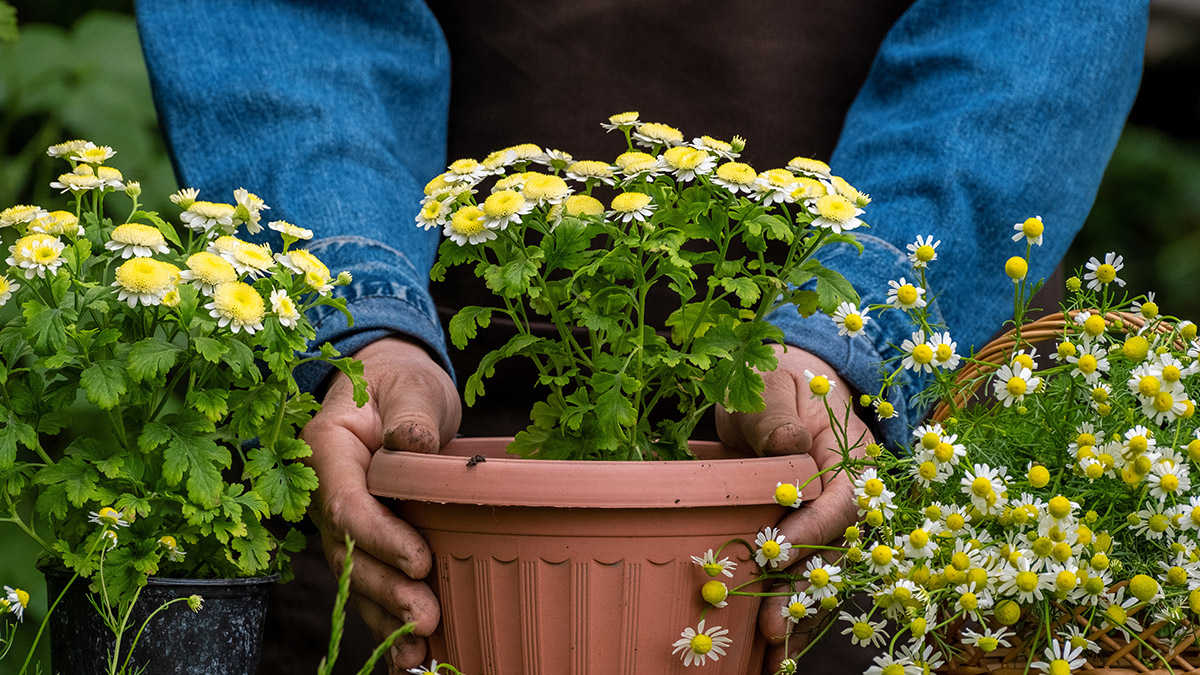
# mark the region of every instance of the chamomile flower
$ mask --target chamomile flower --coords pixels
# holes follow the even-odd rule
[[[1081,656],[1082,648],[1072,646],[1067,642],[1052,639],[1043,652],[1046,661],[1035,661],[1030,664],[1030,668],[1041,671],[1047,675],[1068,675],[1075,670],[1083,667],[1086,663],[1086,659]]]
[[[227,234],[231,233],[233,229],[233,219],[237,207],[230,204],[205,201],[195,201],[181,213],[180,218],[186,226],[195,231],[208,235],[214,233],[219,229]]]
[[[886,487],[885,483],[879,478],[875,467],[870,467],[863,470],[853,482],[856,501],[862,511],[876,510],[891,512],[894,508],[893,500],[896,494]]]
[[[809,581],[807,592],[814,600],[819,601],[827,597],[831,597],[837,594],[837,586],[842,580],[841,567],[828,563],[819,556],[812,556],[807,561],[803,577]]]
[[[662,160],[672,171],[678,181],[687,182],[694,180],[697,175],[706,175],[712,172],[717,160],[711,155],[703,150],[685,146],[677,146],[667,149],[662,156]]]
[[[884,631],[886,625],[886,621],[871,621],[870,613],[865,613],[859,616],[852,615],[842,610],[837,618],[850,624],[850,628],[843,629],[842,634],[851,636],[852,643],[863,647],[882,647],[886,642],[888,637]]]
[[[115,509],[106,506],[97,511],[89,512],[89,521],[107,527],[125,527],[129,524],[120,512]]]
[[[313,236],[312,230],[294,225],[286,221],[280,220],[268,222],[267,228],[279,232],[284,236],[296,240],[311,240]]]
[[[638,124],[632,134],[632,139],[639,145],[649,148],[661,146],[675,146],[682,145],[684,141],[683,134],[677,129],[665,124],[649,122]]]
[[[159,546],[165,550],[167,554],[167,559],[172,562],[179,562],[183,561],[186,555],[186,551],[179,545],[175,537],[168,535],[163,535],[158,540]]]
[[[438,675],[439,664],[436,659],[432,659],[428,668],[421,666],[408,669],[406,672],[410,675]]]
[[[781,615],[790,623],[796,623],[814,614],[813,608],[815,604],[814,598],[806,593],[794,593],[789,598],[786,604],[781,607]]]
[[[1002,627],[995,629],[986,626],[982,633],[966,628],[962,631],[962,644],[974,646],[983,652],[990,653],[1002,646],[1007,647],[1011,646],[1007,639],[1015,634]]]
[[[957,345],[947,330],[931,334],[928,345],[933,349],[933,364],[948,371],[953,371],[958,367],[961,358],[956,351]]]
[[[149,257],[156,253],[169,253],[170,249],[162,233],[155,227],[137,223],[128,223],[117,226],[112,232],[110,240],[104,244],[106,249],[119,252],[123,260],[134,256],[143,257]]]
[[[645,222],[653,213],[656,207],[653,203],[650,195],[638,192],[625,192],[615,196],[610,205],[611,209],[607,214],[622,222],[627,223],[632,221]]]
[[[288,295],[284,289],[276,289],[270,293],[269,299],[271,306],[271,310],[277,317],[281,325],[285,327],[294,329],[298,326],[298,322],[301,317],[295,303]]]
[[[848,302],[842,302],[837,308],[832,317],[840,336],[856,337],[863,334],[866,325],[870,320],[867,309],[859,309],[855,304]]]
[[[1052,589],[1054,580],[1049,572],[1038,573],[1034,570],[1029,559],[1024,556],[1017,556],[1014,564],[1010,562],[1000,571],[1000,582],[997,588],[997,592],[1004,597],[1011,597],[1022,603],[1026,603],[1043,600],[1043,593]]]
[[[874,657],[874,663],[864,671],[864,675],[922,675],[922,667],[914,663],[912,659],[906,656],[893,657],[889,654],[882,654]]]
[[[531,159],[536,163],[544,165],[556,170],[564,169],[573,162],[573,156],[565,151],[547,148]]]
[[[118,289],[118,301],[126,302],[129,307],[144,306],[155,306],[161,304],[168,292],[174,289],[182,275],[173,265],[147,257],[134,257],[122,264],[115,272],[115,280],[112,285]]]
[[[481,243],[496,238],[496,232],[485,227],[486,214],[477,206],[469,205],[460,208],[454,212],[449,221],[445,223],[443,234],[460,246],[472,245]]]
[[[75,194],[104,187],[104,181],[96,175],[94,170],[88,165],[79,165],[73,172],[60,175],[57,180],[50,183],[50,187],[59,189],[61,193],[71,192]]]
[[[182,209],[187,209],[196,202],[199,192],[197,188],[183,188],[172,194],[168,199],[173,203],[177,205]]]
[[[1044,228],[1044,224],[1040,216],[1034,216],[1014,225],[1013,228],[1016,232],[1012,237],[1012,241],[1019,242],[1024,238],[1029,245],[1042,245],[1042,239]]]
[[[931,558],[936,554],[939,548],[935,540],[936,535],[943,529],[940,524],[926,519],[921,526],[913,529],[906,535],[901,534],[896,536],[897,548],[903,550],[906,560]]]
[[[926,341],[923,329],[914,333],[901,344],[900,348],[904,355],[902,362],[903,367],[918,373],[923,372],[933,372],[934,351]]]
[[[817,216],[812,222],[813,227],[832,230],[836,235],[855,229],[865,224],[857,217],[865,211],[860,208],[850,199],[834,191],[829,191],[826,195],[818,197],[811,201],[811,208],[816,212]]]
[[[931,262],[937,260],[937,248],[941,243],[940,239],[934,243],[932,235],[924,236],[918,235],[916,241],[907,245],[907,249],[909,253],[908,257],[914,268],[922,268],[927,266]]]
[[[792,483],[788,483],[778,482],[773,494],[775,502],[782,506],[793,508],[799,508],[803,501],[803,497],[799,480]]]
[[[111,158],[117,153],[110,146],[97,146],[89,142],[85,146],[78,148],[70,154],[69,159],[73,161],[89,164],[98,165]]]
[[[221,284],[215,290],[211,302],[206,304],[204,308],[210,310],[210,315],[217,320],[220,327],[228,327],[235,334],[241,331],[252,334],[263,328],[262,321],[266,312],[265,304],[262,297],[255,288],[241,281],[234,281]]]
[[[534,204],[526,200],[522,193],[514,190],[500,190],[489,195],[481,206],[484,213],[484,227],[496,230],[505,230],[509,224],[521,223],[521,217],[533,211]]]
[[[784,203],[793,201],[792,194],[795,188],[796,178],[793,174],[785,169],[772,169],[759,174],[756,183],[757,190],[764,206],[769,206],[776,203]]]
[[[692,561],[703,569],[711,578],[722,574],[729,578],[733,577],[733,571],[738,564],[727,557],[717,560],[713,550],[709,549],[702,557],[695,556],[691,556]]]
[[[1116,275],[1123,267],[1123,257],[1113,252],[1109,252],[1105,255],[1103,263],[1093,256],[1084,266],[1088,271],[1084,276],[1088,288],[1092,290],[1098,290],[1115,281],[1121,287],[1125,287],[1125,281]]]
[[[1041,378],[1035,377],[1029,369],[1022,365],[1014,363],[1002,366],[997,371],[993,383],[994,393],[998,400],[1003,403],[1004,407],[1009,407],[1014,403],[1021,403],[1027,394],[1033,393],[1041,383]]]
[[[1064,625],[1057,635],[1064,642],[1064,646],[1069,645],[1080,650],[1086,650],[1093,653],[1100,653],[1101,649],[1097,643],[1088,638],[1088,633],[1083,627],[1069,623]]]
[[[16,588],[4,585],[5,598],[9,611],[16,617],[18,621],[23,621],[23,614],[29,605],[30,599],[29,593],[19,588]]]
[[[1131,634],[1140,634],[1143,628],[1139,621],[1130,616],[1130,612],[1138,603],[1137,598],[1131,596],[1126,599],[1125,594],[1128,586],[1120,587],[1115,593],[1106,593],[1101,600],[1101,617],[1106,625],[1110,626],[1120,632],[1127,640],[1131,638]]]
[[[885,575],[891,572],[897,566],[896,550],[887,544],[880,542],[876,542],[867,549],[868,554],[867,563],[868,568],[872,574]]]
[[[486,166],[474,159],[465,158],[454,161],[450,164],[447,171],[443,174],[445,181],[449,183],[472,184],[479,182],[491,172]]]
[[[1005,480],[1006,468],[1002,466],[998,468],[993,468],[986,464],[974,464],[973,468],[965,471],[965,476],[960,480],[961,491],[970,498],[974,507],[983,514],[995,514],[1002,510],[1007,501],[1004,495],[1006,488]]]
[[[1155,301],[1155,293],[1151,291],[1147,293],[1145,300],[1139,299],[1134,301],[1132,309],[1134,313],[1139,315],[1148,320],[1154,319],[1159,313],[1159,309],[1158,305]]]
[[[86,140],[77,139],[56,144],[49,147],[46,154],[51,157],[69,157],[78,153],[88,148],[95,147],[95,144]]]
[[[1144,503],[1146,507],[1138,511],[1130,517],[1130,523],[1134,532],[1151,541],[1168,540],[1174,535],[1175,523],[1172,511],[1162,504]],[[1132,522],[1135,517],[1137,522]]]
[[[828,395],[833,388],[836,387],[836,382],[830,380],[827,376],[814,374],[809,370],[805,368],[804,373],[809,382],[810,398],[823,398]]]
[[[755,542],[756,550],[754,556],[756,563],[761,567],[765,568],[769,566],[773,569],[785,566],[790,557],[791,543],[787,542],[785,536],[775,528],[767,527],[757,535]]]
[[[657,157],[640,151],[629,151],[618,156],[615,161],[615,165],[627,179],[636,177],[640,175],[652,175],[662,169],[664,165]]]
[[[6,276],[0,275],[0,306],[4,306],[11,297],[12,293],[21,288],[20,284],[14,281],[10,281]]]
[[[750,194],[754,192],[758,174],[749,164],[729,161],[719,165],[711,178],[712,182],[736,195],[740,192]]]
[[[1103,373],[1108,373],[1110,366],[1107,357],[1107,351],[1098,343],[1085,343],[1080,345],[1075,356],[1068,356],[1066,361],[1076,366],[1071,372],[1071,376],[1082,377],[1088,384],[1096,384],[1100,379]]]
[[[729,630],[716,626],[705,629],[705,620],[701,620],[695,629],[689,627],[682,631],[680,639],[673,643],[673,654],[677,654],[682,658],[684,666],[699,665],[704,665],[708,657],[715,661],[726,654],[724,650],[732,644],[732,640],[727,637]]]
[[[261,211],[270,209],[262,199],[244,188],[239,188],[234,191],[235,208],[234,219],[245,224],[248,233],[255,234],[262,230],[261,221]]]
[[[538,204],[550,205],[561,203],[573,193],[566,182],[560,176],[530,172],[526,174],[521,194],[526,199]]]
[[[886,302],[899,309],[908,309],[926,307],[926,302],[923,297],[925,289],[909,283],[902,277],[897,281],[892,279],[888,282],[890,289],[887,295]]]
[[[33,233],[20,238],[9,248],[11,254],[5,261],[24,274],[26,279],[31,279],[35,276],[43,279],[48,275],[53,276],[64,262],[62,252],[65,246],[63,242],[54,236],[40,233]]]

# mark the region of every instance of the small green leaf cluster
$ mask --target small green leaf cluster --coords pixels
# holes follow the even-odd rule
[[[778,366],[771,343],[783,342],[783,331],[765,319],[785,305],[806,316],[859,298],[841,275],[820,265],[814,255],[831,243],[856,243],[849,231],[863,224],[857,217],[869,199],[815,161],[796,157],[788,167],[760,173],[736,159],[745,141],[729,143],[706,137],[687,144],[679,132],[663,124],[638,122],[633,112],[606,126],[623,132],[627,150],[612,162],[575,160],[565,153],[526,144],[500,150],[481,160],[458,160],[429,184],[417,224],[426,228],[441,227],[446,235],[431,275],[436,282],[451,273],[474,273],[495,294],[495,305],[463,307],[448,325],[451,342],[462,349],[498,317],[517,327],[510,341],[487,355],[465,384],[465,401],[473,405],[501,360],[517,356],[530,359],[547,396],[531,410],[532,424],[518,435],[508,450],[524,456],[554,459],[680,459],[692,457],[685,444],[704,411],[717,404],[732,412],[762,411],[763,373]]]
[[[335,279],[315,255],[292,245],[313,233],[280,220],[268,224],[283,237],[282,252],[236,238],[236,231],[258,232],[265,203],[245,190],[235,191],[233,204],[199,201],[195,189],[173,194],[186,230],[139,206],[140,186],[106,163],[115,151],[81,140],[52,146],[48,154],[68,160],[72,169],[53,184],[72,198],[66,211],[19,204],[0,212],[0,227],[16,234],[0,284],[0,304],[16,304],[21,311],[0,328],[0,517],[15,523],[43,546],[46,556],[89,578],[96,570],[96,558],[85,554],[104,536],[107,588],[123,597],[145,583],[146,576],[235,577],[286,571],[287,551],[296,551],[303,540],[294,530],[281,541],[264,525],[267,518],[302,519],[318,479],[302,461],[312,450],[297,434],[320,406],[310,393],[300,391],[292,374],[300,363],[317,360],[332,364],[356,380],[355,400],[365,402],[362,366],[325,344],[318,355],[304,355],[315,333],[304,312],[317,304],[345,311],[345,302],[330,295],[333,286],[350,282],[347,274]],[[105,215],[105,199],[128,198],[128,215],[117,222]]]

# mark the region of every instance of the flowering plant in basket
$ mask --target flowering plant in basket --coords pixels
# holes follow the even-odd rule
[[[345,310],[343,301],[329,296],[332,286],[350,283],[349,275],[334,276],[316,257],[295,245],[313,234],[281,220],[265,225],[282,235],[282,251],[240,240],[235,234],[259,232],[267,206],[254,194],[239,188],[228,203],[201,201],[193,188],[173,194],[183,228],[139,207],[140,186],[109,164],[115,151],[83,140],[52,146],[48,152],[71,165],[52,185],[71,199],[63,211],[21,204],[0,211],[0,227],[13,238],[0,284],[0,305],[15,307],[0,332],[0,517],[17,525],[42,546],[45,558],[89,578],[102,558],[106,592],[127,598],[151,574],[196,578],[286,574],[287,552],[303,543],[295,531],[280,542],[263,524],[269,516],[294,521],[303,516],[317,477],[298,461],[311,451],[296,435],[319,406],[311,394],[299,392],[291,371],[305,361],[323,360],[346,373],[356,382],[356,400],[366,401],[360,365],[324,345],[318,354],[303,354],[314,332],[304,312],[316,304]],[[88,555],[102,538],[103,557]],[[230,473],[237,456],[241,475]]]
[[[885,391],[903,369],[930,374],[927,396],[941,403],[931,419],[914,429],[909,446],[892,451],[875,444],[856,449],[844,438],[844,461],[833,469],[851,474],[861,522],[846,530],[844,545],[829,547],[802,566],[787,569],[791,546],[768,527],[750,547],[774,593],[789,598],[783,611],[794,631],[815,639],[833,629],[850,635],[854,643],[880,651],[870,675],[902,675],[939,670],[981,673],[1001,667],[1057,675],[1098,667],[1193,670],[1200,598],[1200,483],[1190,477],[1200,459],[1200,424],[1195,417],[1200,351],[1195,324],[1161,314],[1152,294],[1131,298],[1121,290],[1122,257],[1109,253],[1066,281],[1070,294],[1062,313],[1025,325],[1028,298],[1039,287],[1025,278],[1030,250],[1041,241],[1042,221],[1032,218],[1016,225],[1015,241],[1025,242],[1025,255],[1011,258],[1004,269],[1014,281],[1016,318],[1008,335],[969,357],[958,355],[956,344],[921,303],[896,301],[873,309],[908,312],[916,330],[882,369]],[[698,559],[713,578],[703,586],[703,596],[718,608],[761,587],[725,588],[719,551]],[[676,648],[686,661],[714,654],[729,642],[723,631],[686,628]],[[938,244],[924,237],[910,246],[920,297]],[[783,480],[775,495],[780,503],[800,506],[804,486]],[[968,402],[977,387],[995,396],[991,402]],[[883,393],[863,396],[884,417]],[[790,659],[776,665],[779,672],[795,672],[796,662]],[[813,379],[813,394],[822,394],[819,377]],[[844,411],[828,411],[836,422]]]
[[[814,160],[796,157],[787,167],[760,172],[737,159],[745,144],[739,137],[727,142],[703,136],[688,142],[677,128],[640,121],[636,112],[613,116],[604,127],[624,136],[626,150],[612,161],[576,160],[566,153],[526,144],[498,150],[481,161],[459,160],[428,184],[418,226],[443,228],[446,236],[431,275],[438,281],[454,266],[469,266],[497,297],[497,307],[464,306],[448,325],[451,341],[461,349],[499,314],[514,322],[518,333],[505,345],[487,355],[465,385],[465,400],[472,405],[499,360],[518,355],[532,359],[548,397],[533,408],[531,425],[518,435],[508,450],[526,456],[561,459],[680,459],[692,456],[685,445],[702,413],[716,403],[733,412],[762,409],[762,372],[778,365],[769,343],[782,341],[782,332],[765,319],[773,311],[791,303],[803,315],[857,304],[857,295],[842,276],[820,265],[812,256],[832,242],[851,242],[868,198]],[[663,325],[651,325],[647,298],[656,286],[670,289],[670,312]],[[555,340],[532,333],[529,323],[541,319],[558,328]]]

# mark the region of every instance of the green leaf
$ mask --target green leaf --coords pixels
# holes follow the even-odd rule
[[[6,471],[14,465],[19,444],[31,449],[38,444],[38,435],[33,426],[25,422],[12,411],[5,408],[4,412],[6,417],[4,426],[0,431],[0,471]]]
[[[81,373],[81,383],[87,395],[88,400],[105,410],[112,409],[120,402],[120,398],[127,390],[125,371],[122,362],[114,359],[103,361],[95,362]]]
[[[489,267],[484,275],[488,288],[494,292],[504,297],[513,298],[524,296],[530,292],[530,284],[533,277],[537,275],[541,262],[546,254],[540,249],[526,249],[515,254],[514,259],[502,265],[494,265]]]
[[[162,423],[157,421],[151,421],[144,425],[142,431],[137,441],[139,450],[144,453],[150,453],[158,447],[170,440],[171,436],[171,429]]]
[[[860,300],[857,292],[847,279],[839,273],[817,264],[811,270],[817,279],[817,285],[818,305],[823,312],[832,315],[841,302],[850,302],[857,305]]]
[[[350,357],[327,361],[351,380],[353,388],[352,397],[357,407],[363,407],[369,401],[368,384],[364,376],[364,364],[360,361]]]
[[[317,488],[317,478],[315,473],[310,467],[297,463],[289,463],[269,469],[254,482],[254,489],[267,503],[272,513],[281,514],[285,520],[294,522],[303,518],[311,498],[311,492]]]
[[[34,477],[34,483],[41,485],[59,486],[63,489],[63,494],[72,506],[81,507],[95,496],[99,473],[96,469],[80,458],[68,456],[39,470]]]
[[[674,344],[681,345],[690,340],[704,336],[718,321],[721,316],[732,316],[736,315],[734,310],[730,304],[724,300],[715,300],[708,303],[707,307],[701,302],[690,303],[670,314],[664,323],[672,329],[671,339]]]
[[[212,437],[211,424],[195,410],[165,417],[163,422],[169,430],[170,437],[164,450],[162,470],[164,479],[171,485],[178,485],[186,477],[186,486],[189,499],[207,508],[218,506],[223,489],[221,470],[230,467],[232,458],[228,449],[217,444]]]
[[[260,380],[261,376],[255,363],[253,350],[238,339],[230,339],[223,342],[227,351],[221,356],[221,360],[231,367],[235,374],[249,373],[255,382]]]
[[[187,393],[186,405],[200,411],[210,422],[217,423],[229,412],[228,403],[229,391],[220,389],[210,390],[193,390]]]
[[[596,399],[595,412],[598,419],[605,425],[617,425],[623,427],[633,426],[637,421],[635,410],[627,395],[623,391],[621,375],[603,373],[592,378],[593,387],[599,393]]]
[[[271,552],[274,547],[274,541],[269,532],[261,525],[257,523],[250,523],[246,535],[232,540],[231,547],[239,554],[236,562],[243,573],[250,574],[260,574],[267,570],[271,561]]]
[[[23,312],[26,322],[26,334],[33,342],[38,351],[60,351],[65,348],[67,339],[63,310],[46,306],[35,300],[31,300],[23,303]]]
[[[154,379],[169,372],[174,365],[179,355],[183,350],[172,343],[157,337],[150,337],[135,343],[129,353],[127,371],[135,383]]]
[[[791,293],[791,301],[795,306],[799,314],[804,317],[810,316],[816,312],[818,308],[818,295],[816,291],[798,290]]]
[[[178,236],[175,227],[161,218],[157,212],[140,210],[133,213],[130,217],[130,222],[141,220],[145,220],[150,222],[162,233],[164,237],[178,248],[184,248]]]
[[[724,278],[712,280],[716,283],[718,283],[727,291],[735,293],[739,300],[742,307],[749,307],[760,298],[761,292],[759,288],[752,279],[741,277],[734,278]]]
[[[470,340],[476,339],[477,334],[477,328],[485,328],[489,326],[493,308],[474,306],[466,306],[459,310],[449,321],[449,332],[452,343],[459,349],[464,349]]]
[[[207,337],[200,336],[191,339],[191,343],[196,352],[207,361],[215,364],[220,362],[227,350],[225,343],[219,340]]]

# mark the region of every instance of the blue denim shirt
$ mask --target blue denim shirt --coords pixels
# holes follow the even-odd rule
[[[863,216],[872,228],[857,231],[866,249],[861,257],[846,246],[827,248],[822,262],[848,276],[868,303],[883,303],[889,280],[913,276],[904,248],[920,234],[942,241],[929,275],[934,314],[944,320],[963,354],[980,345],[1011,315],[1011,281],[1003,274],[1003,261],[1024,249],[1011,241],[1012,224],[1040,214],[1046,223],[1045,244],[1033,254],[1030,277],[1049,276],[1084,221],[1139,84],[1148,10],[1147,0],[917,0],[890,31],[849,114],[831,163],[835,171],[875,199]],[[450,56],[438,24],[422,2],[293,3],[282,0],[154,0],[138,4],[138,20],[156,101],[181,184],[203,188],[202,198],[216,199],[244,185],[277,209],[271,215],[317,229],[322,237],[309,248],[335,271],[349,270],[356,282],[342,290],[356,321],[350,328],[340,314],[321,307],[314,316],[318,337],[348,354],[387,334],[400,333],[421,340],[450,369],[446,347],[428,291],[428,274],[439,236],[413,225],[425,181],[444,170]],[[828,316],[804,318],[785,307],[771,316],[792,343],[819,355],[858,390],[877,391],[880,361],[912,331],[900,311],[877,315],[863,338],[840,338]],[[899,440],[923,412],[909,403],[923,382],[909,377],[894,401],[900,415],[882,428],[887,439]],[[315,367],[297,374],[302,386],[315,390],[328,372]]]

